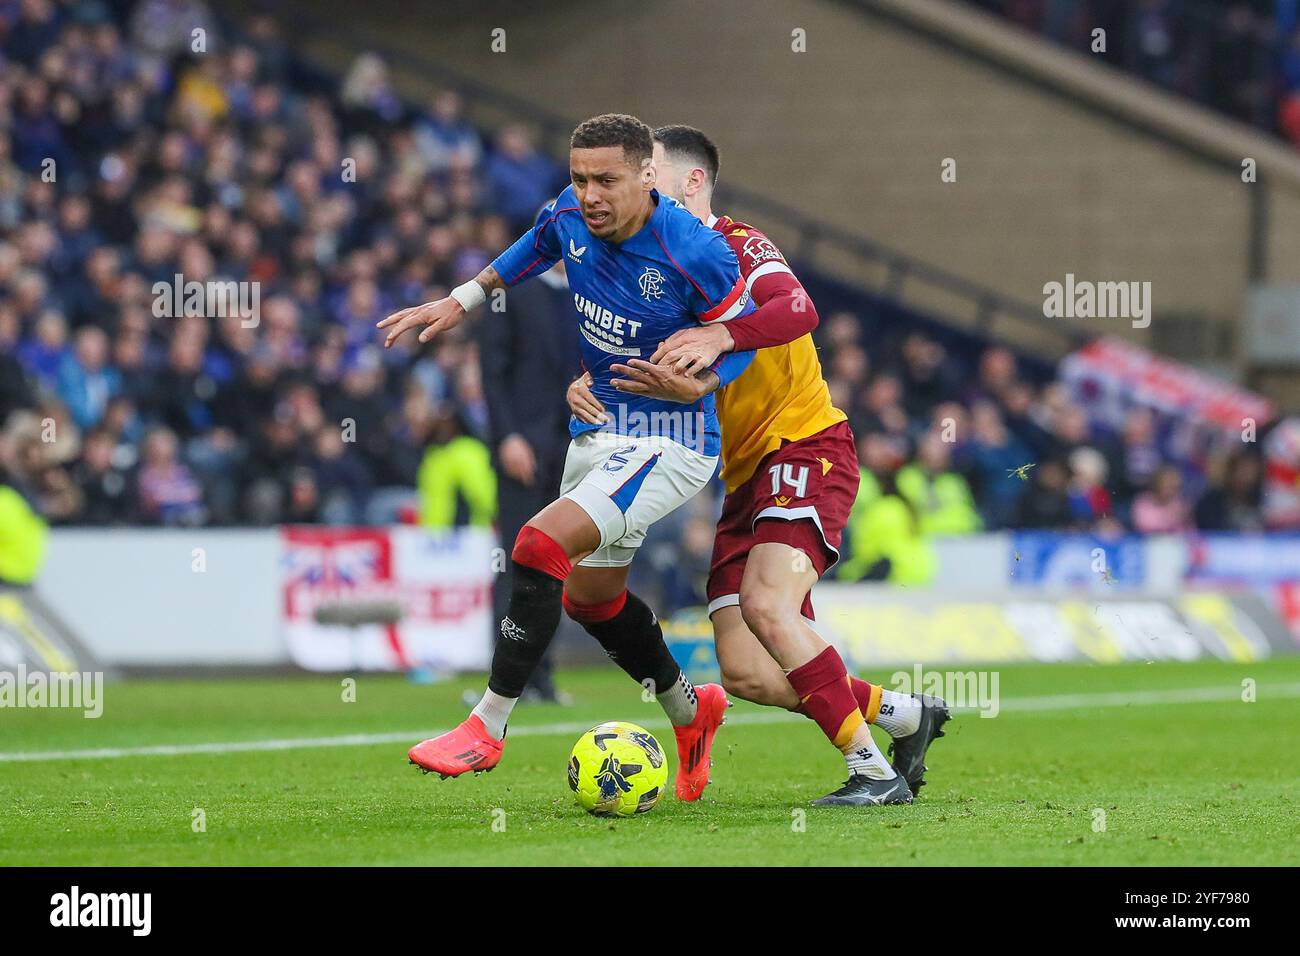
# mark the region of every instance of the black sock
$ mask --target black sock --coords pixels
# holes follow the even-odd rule
[[[563,582],[541,571],[512,561],[513,585],[506,616],[502,619],[493,657],[488,687],[495,693],[505,697],[515,698],[519,697],[541,658],[549,647],[559,623],[562,607]]]
[[[657,695],[668,690],[678,681],[681,669],[666,646],[659,623],[649,607],[629,591],[624,606],[615,616],[605,621],[590,623],[583,622],[584,629],[600,643],[612,660],[634,679]]]

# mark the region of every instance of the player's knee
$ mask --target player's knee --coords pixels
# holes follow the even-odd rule
[[[783,599],[780,594],[764,588],[742,588],[740,599],[741,614],[748,628],[766,645],[799,627],[799,609]]]
[[[525,525],[518,534],[513,547],[511,556],[514,563],[519,566],[533,569],[562,582],[572,570],[572,565],[564,548],[548,534],[530,525]]]

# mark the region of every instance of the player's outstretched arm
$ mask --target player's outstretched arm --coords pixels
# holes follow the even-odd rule
[[[419,336],[420,343],[426,343],[440,333],[456,327],[472,309],[483,303],[492,291],[506,286],[494,267],[489,265],[475,279],[456,288],[445,298],[395,312],[377,323],[377,328],[389,330],[384,342],[384,347],[389,348],[408,330],[422,326],[426,326]]]

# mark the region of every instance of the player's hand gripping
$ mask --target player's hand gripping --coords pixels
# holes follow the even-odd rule
[[[450,297],[395,312],[376,324],[378,329],[390,329],[383,346],[389,349],[406,331],[423,325],[427,327],[419,334],[418,341],[425,344],[440,333],[454,328],[462,322],[466,314],[465,310],[458,301]]]
[[[611,384],[621,391],[642,395],[656,399],[684,403],[695,402],[718,387],[719,381],[717,374],[707,369],[703,375],[679,374],[666,364],[653,364],[640,359],[630,359],[627,364],[615,364],[610,366],[612,371],[625,377],[612,380]]]
[[[720,355],[733,350],[734,341],[724,322],[680,330],[668,337],[650,358],[651,363],[669,367],[675,371],[687,375],[693,375],[710,367]]]
[[[593,380],[589,373],[584,372],[570,384],[566,392],[566,399],[572,413],[581,421],[588,424],[603,424],[609,421],[603,405],[590,390]]]

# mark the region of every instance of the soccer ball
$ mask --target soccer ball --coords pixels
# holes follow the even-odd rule
[[[657,739],[643,728],[627,722],[614,721],[601,724],[585,733],[574,746],[568,765],[568,781],[579,806],[597,816],[629,816],[651,810],[662,798],[668,774],[667,759]]]

